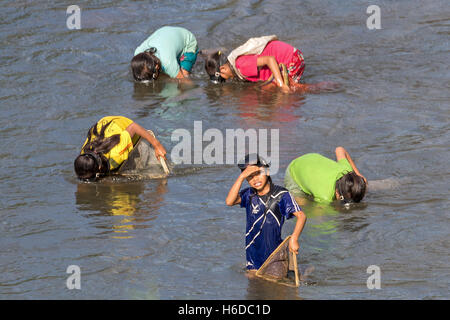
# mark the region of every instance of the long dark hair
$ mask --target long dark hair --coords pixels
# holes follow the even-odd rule
[[[366,189],[366,184],[363,178],[353,171],[346,174],[336,181],[336,189],[341,197],[340,201],[341,200],[346,203],[353,202],[357,203],[361,201],[365,195]]]
[[[161,69],[161,61],[155,56],[156,48],[152,48],[143,52],[138,54],[132,58],[131,63],[131,67],[133,76],[136,81],[147,81],[156,80],[159,74],[157,71],[156,67],[158,64]]]
[[[216,72],[220,72],[220,51],[217,51],[212,53],[205,56],[205,70],[210,77],[215,75]]]
[[[223,65],[228,64],[233,74],[235,79],[240,79],[236,76],[235,72],[228,61],[229,60],[227,60],[223,58],[223,54],[220,50],[206,55],[204,55],[205,63],[205,70],[208,75],[209,75],[210,79],[211,80],[216,83],[223,82],[226,80],[220,76],[220,67]]]
[[[102,126],[100,132],[98,132],[98,122],[89,129],[87,136],[87,141],[80,155],[74,160],[74,169],[79,179],[92,179],[99,175],[103,175],[108,173],[110,169],[108,160],[104,154],[108,153],[112,148],[120,142],[120,134],[115,134],[105,139],[105,131],[112,122],[112,120]]]

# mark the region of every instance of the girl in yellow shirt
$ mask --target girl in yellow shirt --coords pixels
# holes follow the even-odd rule
[[[119,116],[109,116],[101,119],[89,129],[86,140],[79,155],[74,162],[74,169],[79,179],[91,179],[106,174],[119,168],[122,163],[126,160],[134,145],[138,140],[139,136],[147,140],[153,146],[157,160],[161,157],[166,159],[166,151],[162,144],[145,129],[140,125],[125,117]]]

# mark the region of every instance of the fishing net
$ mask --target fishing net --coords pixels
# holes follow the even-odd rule
[[[141,177],[148,178],[165,178],[168,174],[164,170],[159,160],[156,158],[154,150],[147,140],[140,137],[138,141],[135,145],[129,155],[127,160],[123,162],[116,174],[127,176]],[[150,130],[148,130],[150,134],[154,136],[153,132]]]
[[[256,276],[260,277],[266,280],[272,281],[292,286],[298,286],[298,274],[297,263],[295,254],[290,253],[289,248],[289,240],[291,236],[288,236],[272,253],[266,260],[262,266],[256,271]],[[293,271],[295,276],[293,280],[289,275],[289,271]]]

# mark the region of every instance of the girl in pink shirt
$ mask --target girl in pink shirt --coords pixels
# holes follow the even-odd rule
[[[276,40],[269,42],[260,55],[241,55],[236,60],[236,66],[245,77],[249,81],[255,82],[260,81],[266,81],[274,74],[270,68],[270,63],[258,66],[258,58],[265,60],[269,60],[273,57],[278,65],[281,63],[286,66],[289,74],[289,78],[291,78],[298,83],[303,73],[305,65],[303,56],[301,51],[282,41]]]
[[[226,62],[222,62],[223,54],[219,51],[209,54],[205,59],[205,68],[212,81],[217,82],[223,82],[229,79],[237,78],[241,80],[254,82],[265,81],[269,84],[278,86],[282,91],[287,93],[292,91],[313,92],[317,92],[321,89],[325,88],[330,84],[324,82],[316,84],[301,84],[300,80],[305,68],[305,62],[301,51],[286,43],[278,40],[274,40],[268,42],[260,54],[245,54],[238,56],[233,62],[229,55]],[[284,82],[280,69],[281,63],[286,67],[289,80],[289,84]]]

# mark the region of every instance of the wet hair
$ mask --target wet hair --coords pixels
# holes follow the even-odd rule
[[[221,56],[224,54],[220,51],[216,51],[216,52],[209,54],[205,56],[205,69],[206,73],[210,76],[210,80],[214,82],[214,83],[218,83],[225,82],[225,80],[220,74],[220,67],[226,63],[221,63]]]
[[[136,81],[147,81],[156,80],[159,75],[159,71],[157,71],[156,67],[158,64],[161,69],[161,61],[153,54],[156,52],[156,48],[153,47],[143,52],[138,54],[132,58],[131,62],[131,66],[133,77]]]
[[[336,181],[336,189],[341,197],[340,200],[346,203],[354,202],[357,203],[361,201],[365,195],[366,189],[366,184],[363,178],[353,171],[346,174]]]
[[[109,152],[112,148],[120,142],[120,134],[115,134],[105,139],[105,131],[112,121],[112,119],[102,127],[99,134],[97,128],[98,122],[91,127],[87,135],[87,141],[80,155],[74,160],[74,169],[79,179],[87,180],[95,178],[101,175],[107,174],[110,171],[108,159],[103,155]],[[92,138],[94,134],[95,138]]]

